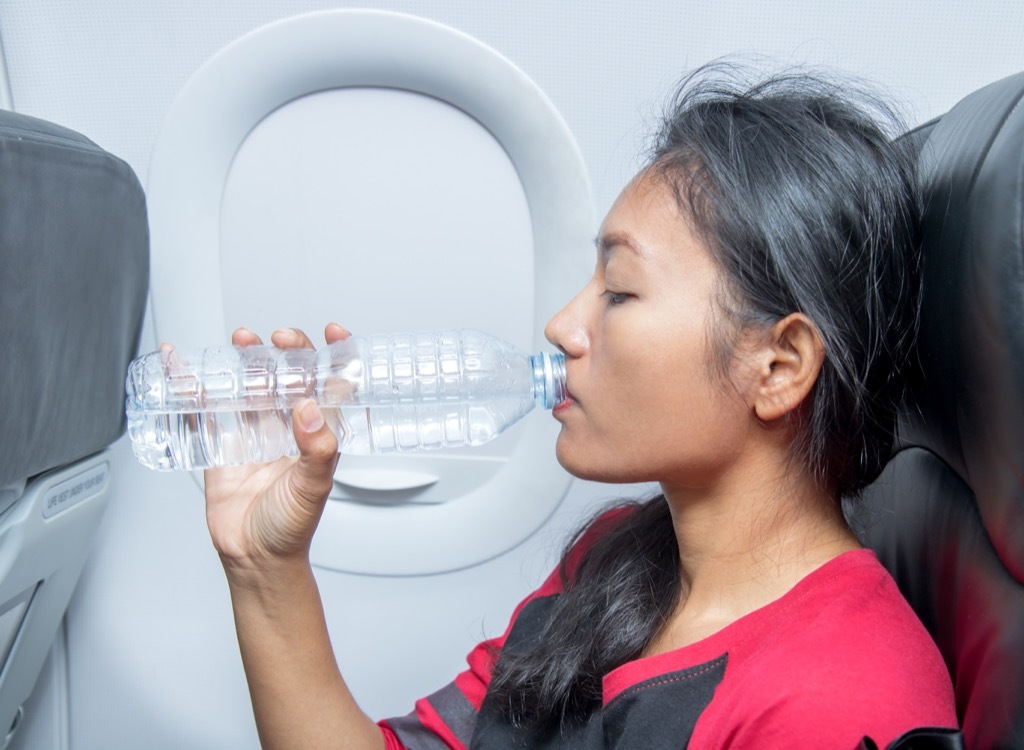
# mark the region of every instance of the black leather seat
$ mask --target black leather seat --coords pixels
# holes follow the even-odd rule
[[[113,466],[107,447],[124,432],[124,374],[138,344],[148,285],[148,234],[145,200],[141,186],[129,166],[73,131],[33,118],[0,110],[0,746],[6,746],[49,652],[105,509]]]
[[[919,349],[920,368],[901,428],[903,448],[850,514],[868,546],[874,548],[937,641],[953,677],[965,744],[969,748],[1024,748],[1024,226],[1024,72],[996,82],[967,97],[945,115],[909,134],[919,145],[925,204],[924,255],[925,288]]]

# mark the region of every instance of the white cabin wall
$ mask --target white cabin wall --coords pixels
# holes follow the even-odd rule
[[[596,217],[602,216],[634,169],[661,102],[682,72],[722,55],[764,55],[783,64],[825,64],[880,81],[906,102],[911,125],[941,114],[969,91],[1024,68],[1024,5],[1016,0],[939,0],[892,3],[860,0],[696,3],[675,0],[499,3],[469,0],[339,3],[298,0],[166,0],[72,3],[60,0],[4,0],[0,5],[0,34],[12,109],[76,129],[129,162],[146,185],[150,157],[165,114],[189,77],[211,56],[240,36],[277,19],[317,10],[358,6],[410,13],[450,25],[498,50],[541,86],[570,125],[589,171]],[[23,747],[51,747],[60,734],[61,691],[66,690],[71,749],[256,748],[256,738],[234,637],[226,585],[205,530],[201,492],[189,475],[154,474],[138,466],[124,442],[118,446],[111,505],[67,620],[67,685],[61,669],[52,669],[33,705],[49,720],[27,721],[16,741]],[[415,699],[452,678],[473,642],[502,630],[514,604],[548,573],[567,532],[597,505],[624,490],[576,480],[549,523],[524,544],[482,565],[443,575],[386,579],[317,571],[339,661],[366,710],[378,717],[407,712]],[[152,319],[144,329],[143,351],[158,345]]]

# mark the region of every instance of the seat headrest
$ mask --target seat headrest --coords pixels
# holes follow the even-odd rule
[[[114,442],[124,431],[124,373],[137,348],[148,286],[148,230],[144,193],[131,167],[78,133],[38,119],[0,110],[0,352],[0,489],[91,454]]]
[[[1017,581],[1024,581],[1024,103],[1024,73],[1006,78],[969,95],[929,128],[919,160],[924,197],[924,291],[919,349],[922,374],[914,389],[917,408],[906,424],[907,442],[931,449],[949,465],[974,492],[983,522],[1001,561]]]

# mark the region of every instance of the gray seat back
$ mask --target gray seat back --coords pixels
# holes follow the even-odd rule
[[[144,193],[130,167],[79,134],[44,121],[0,110],[0,741],[14,723],[39,674],[87,556],[107,500],[111,469],[108,447],[124,432],[124,373],[138,346],[148,285],[148,234]]]

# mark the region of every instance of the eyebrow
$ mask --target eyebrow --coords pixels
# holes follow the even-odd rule
[[[646,258],[648,254],[645,248],[635,241],[633,237],[628,234],[620,232],[609,232],[611,233],[601,235],[595,239],[595,244],[599,253],[603,256],[607,257],[616,247],[626,247],[636,255],[641,258]]]

